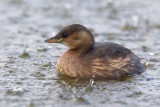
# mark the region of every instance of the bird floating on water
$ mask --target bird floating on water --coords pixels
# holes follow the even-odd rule
[[[45,40],[46,43],[60,43],[70,48],[62,54],[57,62],[56,67],[56,74],[65,75],[72,77],[93,78],[119,78],[124,76],[143,72],[144,70],[139,58],[130,50],[122,46],[115,43],[107,42],[103,43],[99,42],[95,42],[94,38],[91,32],[85,27],[79,24],[74,24],[63,28],[56,36],[49,39]]]

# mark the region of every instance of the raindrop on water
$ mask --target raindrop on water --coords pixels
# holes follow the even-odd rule
[[[51,49],[53,47],[50,45],[48,45],[48,48]]]
[[[90,87],[92,87],[94,83],[94,80],[92,79],[90,79]]]
[[[138,26],[138,22],[139,18],[137,15],[135,15],[132,17],[133,23],[133,24],[136,28]]]
[[[13,91],[16,92],[22,92],[23,90],[23,88],[21,87],[14,87]]]
[[[144,65],[148,66],[149,64],[149,62],[145,62],[147,63]]]
[[[149,53],[149,55],[153,56],[155,54],[153,53]]]

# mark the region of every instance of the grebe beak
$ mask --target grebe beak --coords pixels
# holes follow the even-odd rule
[[[47,43],[58,43],[62,41],[63,39],[64,38],[60,38],[55,36],[55,37],[50,38],[44,41]]]

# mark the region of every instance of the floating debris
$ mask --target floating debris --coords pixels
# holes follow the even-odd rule
[[[20,58],[29,58],[30,56],[28,52],[27,51],[27,47],[26,44],[23,52],[19,57]]]
[[[124,31],[136,31],[137,28],[134,26],[132,26],[127,23],[122,29]]]
[[[49,62],[45,64],[42,64],[43,69],[44,68],[51,67],[52,66],[51,62]]]
[[[29,58],[30,56],[28,52],[24,51],[19,57],[20,58]]]
[[[149,50],[147,46],[142,46],[142,50],[145,52],[147,52]]]
[[[36,77],[45,77],[46,75],[40,72],[37,71],[31,74],[29,75]]]
[[[47,51],[47,49],[41,46],[39,46],[38,48],[37,46],[37,51],[42,52]]]

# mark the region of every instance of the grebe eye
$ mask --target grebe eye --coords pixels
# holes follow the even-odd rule
[[[63,34],[63,37],[67,37],[68,35],[67,34]]]

